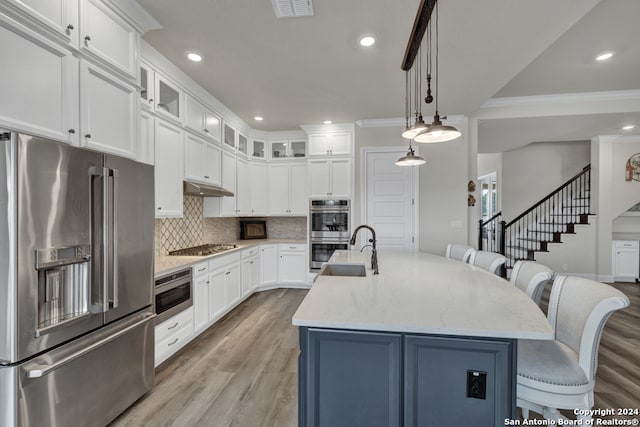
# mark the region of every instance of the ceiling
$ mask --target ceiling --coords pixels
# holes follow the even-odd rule
[[[404,74],[400,66],[420,0],[314,0],[312,17],[277,19],[270,0],[137,0],[140,4],[160,22],[162,28],[145,34],[144,39],[229,108],[251,127],[267,131],[298,129],[300,124],[318,124],[325,120],[341,123],[360,120],[404,117]],[[440,115],[474,115],[490,98],[607,91],[640,90],[640,26],[634,22],[640,14],[640,0],[540,0],[533,2],[506,0],[439,0]],[[640,134],[640,109],[604,114],[556,115],[520,118],[493,117],[479,121],[479,152],[504,151],[536,141],[585,139],[618,131],[618,124],[631,121],[638,126],[627,133]],[[358,45],[358,37],[366,33],[374,34],[377,40],[375,46],[364,48]],[[189,62],[184,53],[189,50],[196,50],[205,57],[201,63]],[[593,58],[604,50],[615,51],[614,58],[602,64]],[[424,116],[432,115],[434,106],[422,104]],[[257,115],[265,117],[261,123],[252,118]]]

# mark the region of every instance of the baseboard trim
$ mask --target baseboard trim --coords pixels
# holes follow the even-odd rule
[[[260,292],[265,291],[277,289],[309,289],[313,286],[312,285],[311,283],[306,283],[302,284],[278,284],[263,286],[259,287],[255,289],[256,292]]]

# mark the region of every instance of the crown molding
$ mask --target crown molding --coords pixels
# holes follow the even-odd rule
[[[405,127],[405,118],[400,117],[398,118],[394,118],[372,119],[365,119],[358,120],[354,123],[361,128],[390,127]]]
[[[563,103],[568,104],[588,102],[619,101],[640,100],[640,90],[631,90],[629,91],[609,91],[595,92],[545,95],[530,96],[512,97],[494,98],[490,99],[483,104],[479,109],[486,109],[500,107],[518,106],[525,105],[539,105]]]

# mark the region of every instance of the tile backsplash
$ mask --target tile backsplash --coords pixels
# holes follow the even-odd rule
[[[155,256],[167,255],[169,251],[209,243],[216,243],[231,242],[239,239],[239,218],[228,217],[214,218],[203,218],[203,198],[195,196],[184,195],[184,212],[182,218],[164,218],[155,220]],[[276,238],[302,240],[306,239],[307,217],[267,217],[250,219],[266,219],[267,234],[269,238]]]

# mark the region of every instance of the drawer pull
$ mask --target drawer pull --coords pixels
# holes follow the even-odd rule
[[[170,346],[171,346],[177,343],[179,339],[180,338],[175,338],[172,342],[167,345]]]
[[[196,270],[199,272],[207,270],[206,269],[206,267],[203,267],[203,268]]]
[[[167,328],[167,330],[171,330],[175,328],[179,325],[179,322],[176,322],[175,324]]]

